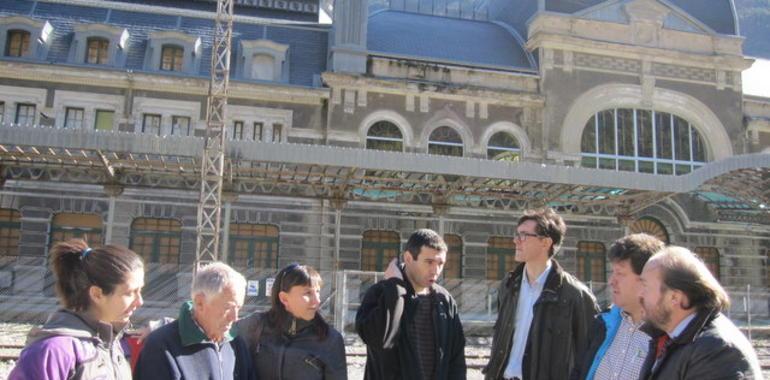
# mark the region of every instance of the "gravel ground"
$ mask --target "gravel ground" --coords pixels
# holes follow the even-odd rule
[[[468,380],[482,380],[483,377],[479,368],[487,362],[485,358],[489,353],[491,342],[489,338],[469,338],[466,353],[467,362],[469,366],[468,375]],[[347,354],[349,380],[358,380],[363,379],[365,360],[365,347],[357,338],[350,338],[345,341]],[[32,325],[25,324],[0,323],[0,345],[13,344],[23,344],[27,332]],[[755,339],[755,347],[765,369],[763,374],[770,379],[770,334],[770,330],[767,334],[763,334],[763,339]],[[14,363],[13,361],[0,361],[0,380],[6,380]],[[0,354],[18,354],[18,350],[0,350]]]

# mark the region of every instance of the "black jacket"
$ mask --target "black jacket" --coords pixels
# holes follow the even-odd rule
[[[406,326],[406,320],[411,319],[415,310],[416,298],[414,290],[409,282],[394,277],[379,282],[368,289],[356,315],[356,329],[359,335],[367,345],[367,359],[365,371],[365,380],[396,379],[420,380],[422,376],[420,372],[419,361],[415,346]],[[434,285],[433,299],[435,311],[433,321],[436,346],[436,380],[457,379],[466,379],[466,365],[464,352],[465,340],[462,326],[455,301],[449,292],[439,285]]]
[[[599,310],[593,295],[582,283],[564,271],[556,261],[552,259],[552,267],[539,298],[534,305],[534,314],[530,328],[523,360],[523,379],[528,380],[550,379],[557,380],[568,379],[577,359],[575,355],[586,350],[590,325]],[[504,370],[508,363],[515,330],[516,309],[525,265],[521,264],[513,272],[509,272],[501,283],[498,294],[498,318],[495,324],[490,360],[484,370],[486,380],[497,380],[503,378]]]
[[[735,325],[719,311],[700,311],[679,336],[669,341],[663,355],[656,366],[655,362],[657,338],[664,333],[649,326],[644,327],[653,338],[650,344],[650,349],[640,376],[641,379],[682,380],[703,380],[762,379],[762,372],[755,352],[750,343]]]
[[[326,339],[320,340],[316,332],[314,322],[306,323],[303,328],[298,328],[295,335],[289,335],[286,328],[277,328],[270,326],[264,313],[255,313],[238,321],[237,326],[239,336],[243,337],[252,354],[253,359],[259,379],[280,380],[347,380],[346,358],[343,338],[338,331],[330,327]]]

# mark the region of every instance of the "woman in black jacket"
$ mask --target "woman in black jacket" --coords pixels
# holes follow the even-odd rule
[[[238,322],[239,335],[245,339],[254,358],[259,379],[294,380],[347,380],[347,371],[344,342],[340,333],[328,325],[319,313],[322,280],[318,272],[311,267],[297,264],[291,264],[280,271],[276,277],[271,294],[271,309],[264,313],[256,313]]]

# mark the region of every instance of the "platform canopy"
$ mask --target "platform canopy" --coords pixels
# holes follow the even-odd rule
[[[406,204],[497,209],[517,209],[547,205],[567,212],[582,213],[587,212],[626,217],[676,194],[688,194],[707,204],[724,220],[770,224],[770,154],[741,155],[710,163],[687,175],[667,176],[526,162],[500,161],[313,145],[232,141],[227,146],[225,189],[236,194],[278,195],[341,201],[369,201]],[[199,186],[202,139],[194,137],[161,137],[135,133],[120,133],[33,127],[6,127],[0,127],[0,171],[4,180],[63,182],[196,191]]]

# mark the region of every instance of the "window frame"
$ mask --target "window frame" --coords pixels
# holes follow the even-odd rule
[[[183,225],[178,219],[169,218],[137,217],[132,221],[130,229],[129,244],[130,249],[137,253],[144,259],[146,264],[167,264],[178,265],[180,261],[182,241],[182,231]],[[138,229],[137,224],[141,222],[150,225],[148,222],[154,223],[159,229]],[[161,244],[164,238],[168,241],[164,246],[167,250],[164,255],[161,251]],[[139,238],[149,239],[150,244],[137,242]],[[145,252],[141,247],[151,246],[151,251]],[[160,229],[162,222],[167,229]],[[162,262],[161,258],[166,258]],[[172,249],[176,247],[175,251]]]
[[[21,227],[21,213],[19,210],[11,208],[0,208],[0,258],[7,257],[18,256],[22,230]]]
[[[428,136],[427,143],[427,153],[429,154],[453,157],[464,157],[465,153],[465,147],[462,134],[453,127],[446,125],[442,125],[432,130]],[[447,141],[433,140],[435,134],[439,133],[443,130],[448,130],[455,134],[459,141],[460,142]],[[447,148],[449,149],[456,148],[460,149],[460,155],[452,154],[447,154],[436,152],[435,149]]]
[[[159,70],[166,72],[184,72],[185,49],[184,46],[173,43],[166,43],[161,46]],[[170,61],[168,66],[166,66],[166,53],[171,51]]]
[[[691,123],[676,114],[650,109],[616,107],[594,113],[586,123],[582,131],[580,147],[581,163],[582,167],[664,175],[682,175],[687,174],[707,164],[709,159],[703,134]],[[626,120],[618,115],[630,112],[632,136],[628,136],[633,143],[632,152],[621,152],[624,140],[617,131],[624,131],[620,120]],[[688,142],[686,152],[678,148],[680,140]],[[686,128],[686,137],[675,132],[682,127]],[[643,115],[649,113],[649,124],[642,123]],[[695,151],[691,148],[695,145],[700,146],[701,150]],[[639,141],[649,135],[650,141]],[[639,152],[647,152],[651,150],[651,156]],[[681,158],[684,153],[688,159]]]
[[[400,236],[397,232],[389,230],[367,230],[362,233],[361,248],[361,258],[360,263],[362,271],[370,271],[381,272],[385,270],[390,260],[401,254],[401,243]],[[395,252],[395,256],[389,257],[385,257],[391,252]],[[371,240],[367,240],[368,235]],[[373,266],[368,264],[373,262]]]
[[[399,152],[403,152],[405,146],[403,133],[396,123],[386,120],[380,120],[371,124],[367,129],[365,145],[365,149],[389,151]],[[375,128],[383,127],[386,126],[397,132],[400,137],[390,137],[374,135],[372,133]],[[392,149],[382,147],[390,143],[392,143],[397,146]],[[381,146],[374,146],[380,144],[384,144]]]
[[[279,265],[280,249],[280,230],[278,226],[271,224],[241,223],[231,223],[229,227],[228,238],[228,253],[227,260],[229,264],[235,267],[249,269],[278,269]],[[246,261],[244,266],[236,260],[239,247],[239,243],[246,243]],[[252,232],[256,231],[265,233],[262,235],[250,235],[238,233],[242,227],[249,227]],[[261,252],[259,250],[260,246],[269,248]],[[260,229],[264,229],[264,231],[257,231]],[[274,230],[274,234],[270,233]]]
[[[162,116],[161,114],[149,113],[143,113],[142,116],[142,128],[141,133],[149,133],[147,130],[147,122],[148,118],[157,118],[157,133],[154,133],[154,135],[159,136],[161,135],[162,125]]]
[[[85,109],[80,107],[65,107],[65,119],[63,127],[67,129],[79,129],[83,127],[85,120]],[[78,119],[70,116],[75,116],[72,114],[76,114],[79,113],[80,118]]]
[[[36,124],[37,116],[37,105],[32,103],[16,103],[16,111],[14,119],[16,125],[23,125],[27,126]],[[21,111],[23,107],[27,110],[24,117],[27,122],[25,123],[20,123],[20,119]],[[30,109],[32,114],[32,123],[29,123],[28,119],[30,118],[29,111]]]
[[[606,247],[602,242],[594,241],[578,241],[575,252],[576,260],[576,277],[585,283],[592,282],[607,283],[607,254]],[[600,262],[600,278],[595,278],[594,269],[594,263]],[[583,262],[582,266],[583,270],[581,272],[581,261]]]
[[[32,37],[32,33],[30,31],[23,29],[16,28],[7,30],[6,35],[6,43],[4,55],[5,57],[20,58],[26,57],[30,55]],[[18,54],[12,54],[13,44],[12,40],[14,36],[21,36],[22,39],[19,44],[18,49]],[[25,45],[24,37],[26,37],[26,49],[24,43]]]
[[[110,49],[111,41],[107,38],[99,36],[90,36],[85,39],[86,42],[84,62],[88,64],[99,65],[106,65],[110,63]],[[95,61],[91,61],[92,43],[99,45],[95,47],[96,52]]]
[[[515,269],[518,264],[515,258],[515,239],[511,236],[496,236],[489,236],[487,241],[485,275],[485,279],[489,281],[497,281],[502,280],[509,271]],[[490,264],[494,262],[495,278],[490,276],[492,267]]]
[[[81,238],[85,240],[91,248],[95,248],[100,247],[103,243],[103,219],[99,214],[91,213],[69,212],[60,212],[52,215],[49,228],[48,243],[49,250],[55,243],[74,238]],[[86,217],[97,220],[100,227],[96,227],[83,224],[79,225],[73,224],[63,224],[63,222],[57,222],[57,219],[73,218]],[[92,239],[94,235],[98,238],[96,240]]]

